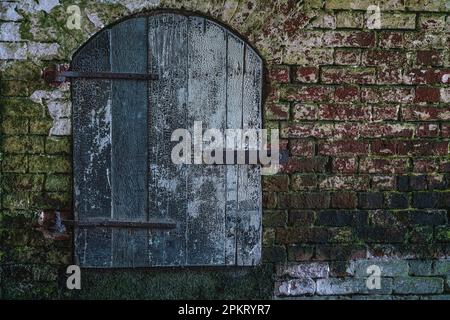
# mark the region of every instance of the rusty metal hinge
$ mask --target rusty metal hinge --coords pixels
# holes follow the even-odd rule
[[[48,83],[56,86],[67,81],[68,78],[98,79],[123,80],[157,80],[159,79],[158,75],[153,74],[131,73],[107,72],[86,72],[72,71],[68,70],[66,65],[56,65],[45,69],[44,68],[43,75],[44,80]]]
[[[126,228],[149,229],[172,229],[176,228],[177,224],[173,220],[167,219],[150,219],[147,221],[129,221],[115,220],[95,219],[89,220],[63,220],[63,223],[67,225],[82,228],[93,228],[97,227],[112,228]]]

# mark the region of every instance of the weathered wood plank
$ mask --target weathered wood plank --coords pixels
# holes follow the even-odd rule
[[[148,97],[148,87],[146,81],[129,80],[113,80],[112,87],[112,208],[111,217],[116,220],[135,221],[146,221],[148,217],[148,185],[147,181],[148,171]],[[113,27],[111,31],[111,62],[112,72],[122,72],[147,73],[147,18],[135,18],[121,23]],[[148,265],[148,230],[133,230],[125,228],[115,228],[113,232],[113,266],[119,267]]]
[[[261,255],[261,241],[262,195],[260,171],[260,167],[256,165],[240,165],[238,181],[239,188],[238,192],[239,220],[239,226],[237,236],[237,265],[254,265],[259,263]],[[256,129],[261,128],[261,114],[260,109],[261,103],[262,81],[262,62],[259,56],[247,45],[245,51],[245,69],[243,87],[243,129]],[[248,145],[250,149],[257,146]]]
[[[188,122],[192,126],[195,121],[202,121],[204,128],[224,130],[226,126],[226,32],[216,24],[199,17],[189,17],[189,45],[188,116]],[[188,167],[188,199],[187,222],[187,265],[216,265],[225,263],[225,206],[226,198],[225,178],[226,174],[224,166],[204,165],[193,165]]]
[[[227,103],[226,107],[227,129],[242,129],[242,95],[244,64],[244,42],[231,34],[227,32],[227,94],[226,99]],[[227,185],[226,210],[226,223],[225,230],[226,234],[225,241],[225,247],[226,251],[225,258],[225,265],[236,265],[236,238],[237,226],[236,222],[238,211],[238,165],[226,165],[226,181]],[[227,149],[237,149],[237,144],[238,140],[229,138],[226,145]]]
[[[150,178],[149,182],[150,212],[151,217],[169,218],[177,222],[177,229],[163,231],[157,230],[151,230],[151,244],[149,249],[150,259],[150,264],[154,266],[162,265],[167,266],[186,264],[186,212],[187,208],[186,195],[186,165],[173,163],[171,157],[172,148],[176,143],[170,143],[172,132],[178,129],[187,127],[186,117],[187,111],[187,62],[187,17],[173,14],[162,14],[149,18],[149,65],[151,72],[159,75],[159,80],[150,82],[150,142]]]
[[[89,218],[109,218],[111,213],[111,183],[110,178],[111,156],[111,142],[110,138],[111,124],[111,80],[73,79],[72,84],[73,119],[74,187],[74,214],[76,219],[81,220]],[[111,262],[111,232],[105,229],[88,230],[80,228],[75,228],[75,259],[82,266],[102,267],[109,266]],[[109,30],[105,30],[92,39],[77,53],[72,62],[71,68],[75,71],[91,72],[96,71],[107,72],[111,70],[110,63],[110,39]]]

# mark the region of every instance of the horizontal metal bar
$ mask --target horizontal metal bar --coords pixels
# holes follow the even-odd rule
[[[82,78],[105,79],[113,79],[134,80],[158,80],[158,75],[152,74],[128,73],[101,72],[88,72],[68,71],[64,71],[59,73],[58,72],[58,76],[64,78]]]
[[[103,227],[110,228],[127,228],[150,229],[172,229],[176,228],[176,224],[174,221],[167,219],[152,219],[148,221],[132,221],[110,220],[105,220],[81,220],[77,221],[69,220],[63,220],[62,223],[64,224],[71,225],[76,227],[87,228]]]

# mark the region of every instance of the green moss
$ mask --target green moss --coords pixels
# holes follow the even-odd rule
[[[93,270],[82,270],[82,290],[75,292],[64,291],[66,296],[84,299],[233,299],[267,299],[271,297],[272,291],[272,270],[270,265],[260,267],[244,269],[229,268],[231,269],[217,268],[206,270],[193,269],[143,270],[111,270],[107,271]]]

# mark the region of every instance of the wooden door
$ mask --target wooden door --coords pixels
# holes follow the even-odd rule
[[[225,265],[256,265],[261,257],[261,187],[259,165],[224,165],[174,164],[171,160],[171,134],[175,129],[184,128],[192,131],[194,121],[203,121],[203,129],[261,128],[262,61],[255,51],[240,38],[219,24],[199,16],[162,13],[155,15],[132,18],[103,30],[80,49],[73,59],[71,67],[73,71],[152,74],[158,75],[158,80],[147,81],[131,79],[75,79],[72,83],[73,106],[74,166],[74,194],[75,216],[79,224],[75,231],[75,253],[77,264],[87,267],[119,267]]]

